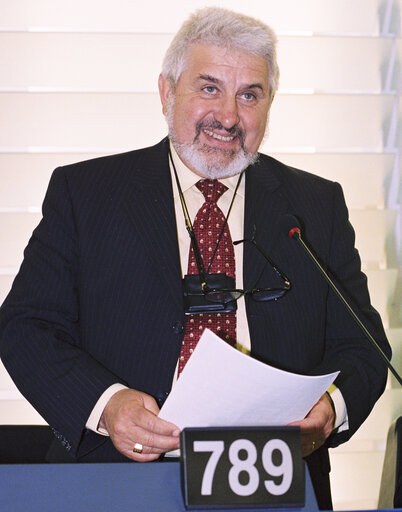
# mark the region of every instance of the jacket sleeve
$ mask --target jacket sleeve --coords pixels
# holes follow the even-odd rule
[[[80,347],[80,308],[78,292],[80,271],[79,248],[80,244],[75,227],[74,214],[67,181],[62,167],[53,173],[43,205],[43,218],[33,233],[24,254],[24,260],[10,292],[0,310],[0,355],[5,367],[21,392],[53,428],[64,446],[75,455],[85,430],[85,424],[96,402],[105,389],[117,382],[126,384]]]

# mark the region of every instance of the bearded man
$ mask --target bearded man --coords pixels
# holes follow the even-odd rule
[[[43,207],[43,218],[29,242],[22,267],[1,310],[1,358],[20,390],[48,422],[74,461],[151,461],[179,447],[179,428],[157,417],[159,409],[206,326],[260,360],[285,370],[306,374],[341,371],[335,384],[300,422],[303,455],[307,460],[321,509],[330,507],[328,448],[348,440],[364,420],[385,387],[386,372],[317,271],[283,232],[283,217],[290,213],[300,220],[305,235],[330,273],[338,279],[364,315],[384,350],[390,353],[378,313],[371,307],[340,185],[292,168],[258,152],[266,130],[270,107],[278,86],[279,71],[276,60],[276,39],[272,30],[260,21],[224,9],[208,8],[196,12],[183,25],[167,51],[159,81],[160,96],[170,135],[154,147],[57,168],[52,177]],[[229,276],[240,297],[229,312],[191,314],[184,304],[182,279],[204,271],[208,274]],[[216,214],[216,230],[201,217],[209,209]],[[193,222],[195,243],[190,241],[188,227]],[[232,240],[253,240],[233,247]],[[236,406],[236,388],[228,399]]]

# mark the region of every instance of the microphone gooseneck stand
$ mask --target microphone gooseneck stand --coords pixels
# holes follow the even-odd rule
[[[353,310],[340,291],[328,275],[317,259],[301,237],[301,231],[297,219],[291,215],[287,215],[287,216],[294,227],[291,228],[288,233],[289,237],[297,241],[318,269],[347,310],[373,347],[402,387],[402,380],[395,368],[394,368],[385,354]]]

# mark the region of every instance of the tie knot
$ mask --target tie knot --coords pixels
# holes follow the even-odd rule
[[[197,188],[203,193],[206,202],[211,202],[216,203],[221,196],[228,188],[222,183],[217,180],[203,179],[196,183]]]

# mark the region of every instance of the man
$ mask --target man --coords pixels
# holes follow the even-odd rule
[[[179,428],[157,417],[159,409],[174,383],[192,322],[201,320],[198,315],[184,315],[182,276],[199,267],[189,257],[190,240],[184,222],[185,205],[192,222],[205,201],[198,180],[213,186],[218,178],[229,190],[215,202],[227,217],[232,240],[251,239],[255,242],[235,245],[236,287],[251,292],[238,301],[238,311],[227,320],[238,343],[262,361],[293,372],[316,374],[340,370],[335,390],[329,390],[300,423],[303,454],[307,459],[321,507],[330,509],[328,447],[346,441],[362,423],[385,387],[386,371],[311,263],[288,237],[282,219],[289,213],[300,219],[305,237],[360,309],[385,351],[390,352],[381,323],[370,303],[342,193],[339,185],[288,167],[258,152],[278,83],[274,33],[259,21],[223,9],[207,8],[196,13],[183,25],[167,52],[159,82],[160,97],[169,128],[169,138],[150,148],[76,164],[55,170],[43,206],[43,218],[28,245],[22,267],[3,306],[0,319],[2,360],[19,388],[52,427],[66,449],[77,461],[150,461],[179,446]],[[250,290],[278,288],[278,278],[260,249],[288,275],[292,288],[276,300],[256,301]],[[245,168],[245,178],[238,179]]]

